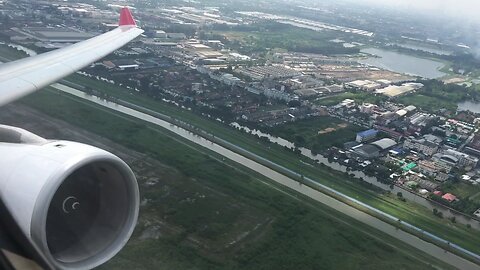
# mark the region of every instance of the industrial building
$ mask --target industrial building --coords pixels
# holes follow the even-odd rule
[[[361,143],[362,142],[368,141],[376,137],[378,132],[378,131],[374,129],[370,129],[362,132],[357,133],[356,137],[356,141]]]
[[[284,79],[291,78],[302,74],[298,72],[285,66],[254,66],[256,67],[245,68],[241,68],[235,69],[235,72],[245,76],[249,77],[253,80],[274,79]]]
[[[94,36],[91,34],[69,28],[61,27],[26,27],[28,28],[23,28],[20,32],[24,35],[32,39],[43,42],[58,43],[74,43],[82,41],[90,38]]]
[[[352,148],[352,150],[351,154],[355,157],[359,157],[365,159],[370,159],[378,157],[382,153],[390,149],[396,145],[397,143],[393,140],[388,138],[384,138],[376,141],[369,144],[361,144]],[[373,133],[370,130],[369,133]],[[376,130],[373,131],[377,132]]]
[[[370,143],[375,146],[376,146],[383,151],[390,149],[397,144],[395,141],[389,138],[384,138],[377,141]]]
[[[376,93],[382,94],[387,96],[391,98],[399,96],[421,88],[423,87],[423,84],[419,83],[405,83],[400,86],[395,85],[391,85],[381,89],[376,90]]]

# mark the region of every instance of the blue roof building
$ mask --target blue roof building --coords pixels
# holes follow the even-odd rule
[[[375,138],[378,132],[378,131],[374,129],[371,129],[357,133],[356,140],[358,142],[364,142],[372,139]]]

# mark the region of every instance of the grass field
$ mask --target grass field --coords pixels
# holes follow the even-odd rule
[[[255,137],[245,134],[216,122],[201,117],[192,113],[151,99],[141,95],[133,94],[122,88],[93,80],[78,75],[74,75],[68,79],[108,94],[149,108],[175,117],[183,121],[188,122],[212,133],[219,137],[238,145],[295,171],[301,172],[314,179],[345,194],[356,198],[364,202],[381,209],[402,219],[436,234],[475,252],[480,252],[478,244],[480,240],[479,233],[458,224],[451,224],[444,220],[438,219],[428,210],[415,204],[404,203],[392,196],[379,194],[368,190],[363,186],[343,175],[312,164],[310,160],[295,155],[278,146],[261,142]],[[138,126],[131,130],[134,133]],[[132,142],[126,141],[127,146]],[[57,112],[60,117],[63,113]]]
[[[351,54],[360,52],[358,48],[346,48],[335,43],[328,41],[337,38],[342,38],[342,34],[323,31],[315,31],[278,23],[269,22],[252,25],[251,28],[245,31],[242,29],[234,29],[226,31],[213,31],[212,34],[225,36],[230,41],[236,41],[231,43],[230,46],[244,53],[261,52],[270,49],[283,49],[296,52],[330,54]]]
[[[318,117],[301,120],[270,128],[269,128],[268,132],[272,135],[284,138],[301,146],[305,146],[314,151],[318,152],[334,145],[341,145],[346,142],[355,140],[356,133],[364,129],[363,128],[329,116],[320,116]]]
[[[476,202],[480,202],[480,186],[467,183],[463,182],[443,186],[444,193],[445,192],[449,192],[456,195],[457,196],[464,199],[469,199]]]
[[[305,157],[296,155],[275,144],[262,142],[257,137],[243,133],[235,129],[214,121],[199,116],[194,113],[160,102],[156,101],[137,93],[133,94],[122,88],[117,86],[90,79],[80,75],[73,75],[67,80],[89,86],[110,96],[117,97],[125,100],[174,117],[205,130],[220,138],[224,139],[296,172],[302,172],[302,174],[343,193],[382,210],[412,224],[424,229],[472,251],[480,253],[480,236],[478,232],[458,223],[452,224],[447,220],[438,218],[429,210],[417,204],[411,203],[404,203],[394,196],[374,192],[343,174],[321,167]]]
[[[435,97],[418,94],[410,94],[412,95],[401,96],[394,101],[407,105],[413,105],[431,112],[435,112],[439,110],[444,109],[455,111],[457,107],[456,103],[452,103],[451,101]]]
[[[263,183],[270,183],[258,174],[239,165],[223,161],[215,154],[205,149],[196,147],[164,130],[127,117],[120,117],[109,111],[71,97],[44,90],[26,98],[21,101],[49,115],[66,121],[148,155],[175,169],[195,185],[207,186],[232,198],[225,201],[204,201],[192,207],[182,205],[182,201],[169,203],[161,200],[162,192],[153,188],[142,188],[142,198],[153,202],[142,208],[140,220],[165,220],[163,208],[172,209],[169,220],[183,229],[182,233],[171,236],[161,236],[155,239],[141,237],[147,228],[145,223],[140,223],[131,241],[123,251],[102,269],[311,269],[429,269],[431,263],[444,267],[422,253],[331,209],[309,200],[304,203],[284,191],[273,189]],[[206,249],[199,245],[192,245],[189,239],[205,226],[214,228],[213,232],[201,237],[215,240],[222,237],[228,224],[240,216],[242,211],[251,211],[257,217],[260,212],[272,220],[262,233],[238,243],[236,249],[220,248],[214,251]],[[210,209],[223,209],[230,199],[239,203],[239,209],[219,218]]]

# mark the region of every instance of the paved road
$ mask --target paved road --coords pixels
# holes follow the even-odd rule
[[[437,246],[399,229],[383,221],[329,196],[317,190],[305,185],[300,185],[297,181],[246,157],[184,129],[161,119],[134,109],[93,96],[67,86],[59,84],[53,84],[54,88],[64,92],[105,107],[160,126],[190,141],[207,148],[229,159],[239,163],[246,167],[252,169],[276,182],[305,195],[351,217],[421,250],[437,259],[464,270],[476,269],[480,270],[480,266],[449,252]],[[332,191],[350,200],[370,208],[369,206],[336,191]],[[378,210],[373,209],[388,218],[397,219],[389,215]],[[311,179],[305,178],[306,181],[312,181],[312,184],[322,186]],[[405,223],[404,224],[420,231],[422,230],[409,224]],[[441,239],[433,235],[428,234],[429,236]],[[322,188],[330,189],[323,186]]]

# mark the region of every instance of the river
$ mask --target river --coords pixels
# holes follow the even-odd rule
[[[469,101],[465,101],[457,104],[458,108],[456,109],[459,111],[469,111],[475,113],[480,113],[480,103],[476,102]]]
[[[438,259],[454,266],[458,268],[467,270],[474,269],[480,270],[480,266],[458,256],[402,230],[340,201],[306,185],[299,184],[299,182],[253,160],[237,153],[207,139],[178,126],[174,124],[153,116],[139,111],[95,96],[89,95],[76,89],[60,84],[51,85],[56,89],[113,110],[151,123],[166,129],[181,137],[206,148],[259,173],[278,183],[313,199],[361,222],[379,230],[412,246]],[[305,181],[310,181],[312,185],[316,185],[321,188],[326,189],[374,211],[396,221],[396,218],[382,212],[325,186],[305,177]],[[439,241],[446,243],[447,241],[430,234],[405,222],[401,223]],[[469,252],[451,243],[451,247],[466,253]],[[480,256],[473,254],[471,255],[480,259]],[[230,143],[231,147],[238,147]],[[155,112],[145,109],[146,111]],[[164,116],[171,119],[169,116]],[[222,140],[225,143],[229,143]]]
[[[369,65],[388,70],[409,75],[418,76],[429,79],[433,79],[442,77],[447,75],[439,70],[445,66],[442,62],[421,58],[410,55],[399,53],[398,52],[375,48],[368,48],[366,49],[362,49],[361,52],[377,56],[359,60],[360,63]]]
[[[397,186],[393,186],[393,189],[388,185],[378,181],[379,180],[375,177],[368,176],[361,171],[356,171],[348,170],[347,166],[342,165],[337,162],[330,162],[327,158],[320,154],[314,155],[310,149],[300,147],[299,149],[302,155],[307,157],[333,169],[340,172],[346,172],[354,175],[354,177],[374,185],[386,191],[390,191],[395,194],[401,192],[404,198],[407,200],[415,202],[423,206],[432,211],[436,209],[444,214],[444,218],[455,217],[456,221],[463,224],[469,224],[474,228],[480,230],[480,222],[474,219],[467,218],[464,215],[452,212],[447,208],[441,205],[434,203],[419,195]],[[295,147],[294,143],[279,137],[275,137],[257,130],[253,130],[246,127],[242,126],[237,123],[232,123],[231,126],[250,134],[260,137],[266,137],[270,142],[278,144],[278,145],[292,149]]]

